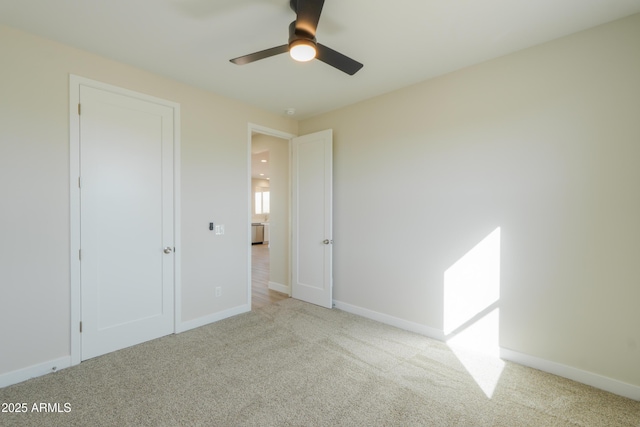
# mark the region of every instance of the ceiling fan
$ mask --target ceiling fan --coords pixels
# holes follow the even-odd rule
[[[315,58],[348,74],[353,75],[362,68],[362,64],[332,49],[317,42],[315,34],[325,0],[290,0],[290,7],[297,15],[297,19],[289,25],[289,39],[287,44],[256,52],[230,60],[233,64],[242,65],[283,53],[288,51],[294,60],[302,62],[310,61]]]

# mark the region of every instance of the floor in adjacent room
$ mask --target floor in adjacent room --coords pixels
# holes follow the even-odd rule
[[[287,294],[272,290],[268,288],[270,267],[269,246],[266,244],[252,244],[252,310],[257,309],[284,299],[290,298]]]

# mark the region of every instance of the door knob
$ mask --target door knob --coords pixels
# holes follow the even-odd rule
[[[172,251],[173,250],[169,247],[165,247],[164,249],[164,253],[166,254],[170,254]]]
[[[328,245],[333,243],[333,241],[328,239],[324,239],[326,240],[323,240],[323,244]]]

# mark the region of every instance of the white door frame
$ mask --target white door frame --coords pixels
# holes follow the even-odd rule
[[[258,133],[279,138],[287,141],[289,157],[289,167],[291,170],[291,140],[297,135],[251,123],[248,123],[248,130],[247,162],[248,166],[248,182],[247,186],[248,204],[249,208],[247,214],[248,216],[245,222],[247,225],[248,240],[247,244],[248,250],[247,254],[248,264],[247,303],[250,309],[252,302],[251,294],[252,290],[252,267],[251,222],[251,204],[252,200],[251,169],[251,160],[252,138],[253,133]],[[290,231],[291,228],[291,179],[289,179],[289,188],[288,192],[289,202],[288,223]],[[288,261],[288,275],[291,276],[290,260],[291,262],[291,247],[290,243],[287,255]],[[289,284],[288,295],[291,296],[291,280],[289,277]]]
[[[70,205],[70,340],[71,366],[81,363],[81,335],[80,331],[81,311],[81,290],[79,253],[80,249],[80,190],[79,186],[80,168],[80,121],[79,116],[80,90],[81,85],[133,97],[173,108],[174,130],[174,239],[175,244],[174,263],[174,332],[179,329],[181,318],[181,270],[180,191],[180,104],[86,78],[70,74],[69,78],[70,88],[69,102],[70,138],[70,173],[69,177]]]

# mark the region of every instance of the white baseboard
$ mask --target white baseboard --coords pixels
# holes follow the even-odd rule
[[[635,400],[640,401],[640,386],[629,384],[624,382],[569,366],[550,361],[514,351],[506,348],[500,348],[500,358],[507,360],[526,366],[569,379],[588,385],[622,396]]]
[[[291,295],[290,292],[289,286],[282,284],[270,281],[269,283],[268,281],[268,288],[272,290],[287,294],[287,295]]]
[[[180,333],[203,326],[240,314],[251,311],[250,305],[244,304],[227,310],[184,322],[179,323],[176,328],[176,333]]]
[[[71,356],[66,356],[61,358],[56,359],[45,362],[2,374],[0,374],[0,388],[6,387],[15,384],[37,377],[41,376],[67,368],[71,366]]]
[[[386,324],[423,335],[432,338],[442,341],[444,341],[445,337],[443,331],[413,322],[402,319],[360,307],[334,300],[334,307],[344,311]]]
[[[629,384],[624,382],[569,366],[539,358],[501,347],[500,352],[501,358],[512,362],[566,378],[635,400],[640,401],[640,386]],[[443,331],[360,307],[334,300],[335,308],[367,318],[445,342],[445,335]]]
[[[0,375],[0,388],[15,384],[37,377],[61,370],[71,366],[71,356],[67,356],[61,358],[9,372]],[[176,333],[183,332],[240,314],[251,311],[249,304],[245,304],[231,309],[178,324],[176,329]]]
[[[640,402],[640,386],[630,384],[594,373],[532,356],[505,348],[500,348],[500,357],[506,360],[566,378],[635,400]],[[440,330],[349,304],[334,300],[334,306],[338,309],[396,327],[423,335],[437,340],[444,341],[446,336]],[[67,368],[71,366],[71,356],[63,357],[2,374],[0,374],[0,388],[5,387]],[[176,333],[183,332],[240,314],[251,311],[250,306],[246,304],[234,308],[179,324]]]

